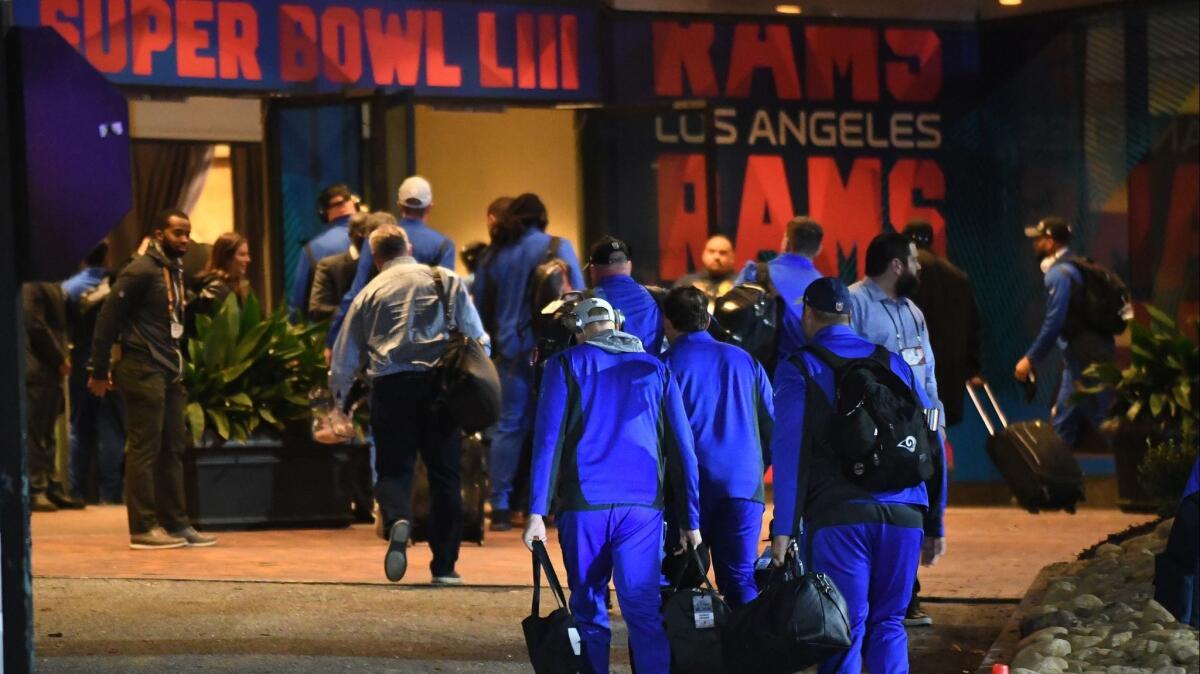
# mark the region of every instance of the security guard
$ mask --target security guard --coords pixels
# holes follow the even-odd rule
[[[701,531],[711,551],[718,587],[733,609],[758,596],[753,574],[764,509],[763,473],[769,461],[770,438],[773,425],[772,387],[763,367],[745,350],[717,341],[707,333],[709,318],[705,293],[691,286],[673,289],[664,301],[665,328],[671,347],[663,357],[679,387],[693,433],[700,478]]]
[[[540,395],[534,436],[530,517],[523,536],[527,546],[547,536],[543,516],[548,513],[552,494],[557,498],[559,538],[571,593],[570,603],[581,637],[585,672],[608,673],[611,635],[605,603],[609,581],[613,580],[628,633],[635,671],[654,673],[669,671],[670,653],[659,609],[660,568],[663,554],[663,474],[671,481],[672,507],[679,520],[687,522],[680,538],[694,546],[700,543],[697,468],[691,433],[678,387],[661,361],[645,353],[638,338],[615,329],[619,318],[609,303],[597,297],[581,301],[569,317],[580,344],[557,354],[548,361]]]
[[[806,539],[804,544],[813,569],[827,574],[839,588],[849,606],[853,643],[848,651],[821,664],[820,673],[860,674],[865,650],[868,671],[898,673],[908,672],[907,642],[904,619],[922,547],[924,511],[929,509],[940,530],[944,503],[930,503],[925,483],[892,492],[872,493],[844,478],[837,456],[837,438],[821,437],[831,420],[835,389],[833,370],[810,350],[780,363],[775,374],[775,406],[778,422],[772,439],[772,457],[775,468],[775,505],[771,554],[776,564],[782,564],[789,544],[801,526],[797,510],[801,509]],[[860,337],[851,329],[851,298],[847,287],[836,278],[826,277],[813,282],[804,293],[803,329],[808,344],[818,344],[841,358],[866,358],[876,350],[876,345]],[[891,353],[890,369],[913,389],[924,408],[931,407],[910,368],[898,354]],[[802,451],[811,451],[804,476],[798,476]],[[828,399],[826,406],[807,399],[809,390]],[[935,449],[935,461],[942,448],[939,442]]]

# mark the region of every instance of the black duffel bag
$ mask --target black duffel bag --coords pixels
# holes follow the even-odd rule
[[[573,616],[568,608],[564,592],[555,572],[544,544],[541,540],[534,540],[532,545],[533,563],[533,596],[531,614],[521,622],[527,648],[535,674],[575,674],[581,670],[581,641]],[[544,617],[540,617],[541,572],[543,567],[553,594],[559,607]]]
[[[794,543],[784,567],[776,570],[763,592],[754,600],[736,611],[727,630],[724,648],[727,671],[763,674],[797,672],[846,650],[851,646],[851,639],[848,608],[839,590],[826,575],[813,572],[805,573]]]
[[[696,549],[688,545],[685,563],[674,578],[673,590],[662,606],[664,624],[671,651],[671,672],[678,674],[719,674],[724,671],[722,654],[724,631],[731,618],[731,610],[703,574],[700,587],[686,586],[684,575],[689,568],[697,570],[702,574],[705,566]]]
[[[436,266],[430,265],[443,313],[448,336],[448,345],[446,351],[434,366],[436,397],[433,406],[434,414],[446,414],[460,429],[469,434],[479,432],[495,424],[499,419],[501,390],[497,370],[483,346],[460,331],[454,318],[441,272]]]

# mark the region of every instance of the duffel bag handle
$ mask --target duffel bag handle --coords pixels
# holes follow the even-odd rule
[[[541,573],[544,567],[548,582],[558,604],[562,608],[567,608],[567,603],[563,589],[559,581],[543,541],[536,539],[532,543],[533,575],[534,592],[533,593],[531,615],[540,617]]]
[[[684,577],[693,564],[699,573],[702,579],[702,585],[706,586],[708,590],[714,590],[712,585],[707,576],[705,567],[697,549],[688,541],[685,554],[689,556],[687,562],[676,572],[676,576],[673,581],[673,590],[677,592],[680,588]]]

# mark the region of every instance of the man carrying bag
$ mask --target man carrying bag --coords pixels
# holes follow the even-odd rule
[[[521,622],[529,655],[536,674],[574,674],[580,671],[581,640],[564,593],[544,544],[542,540],[533,540],[532,545],[533,569],[533,594],[531,614]],[[543,568],[558,607],[545,617],[540,616],[541,575]]]
[[[872,491],[873,479],[864,483],[844,460],[852,439],[833,430],[843,382],[835,382],[835,368],[820,357],[821,350],[838,358],[859,360],[877,357],[876,345],[856,335],[850,327],[851,302],[849,290],[838,279],[826,277],[813,282],[805,291],[802,325],[809,348],[780,363],[775,380],[776,425],[771,448],[775,469],[775,505],[771,556],[776,566],[784,566],[793,541],[803,529],[805,554],[813,571],[825,574],[845,598],[852,638],[850,648],[823,661],[820,674],[861,674],[864,654],[868,671],[902,674],[909,670],[904,618],[922,548],[924,511],[932,506],[918,461],[903,485],[889,482],[888,491]],[[916,394],[920,407],[931,408],[910,368],[898,354],[887,354],[889,369]],[[908,436],[877,448],[877,456],[891,457],[896,450],[919,457],[923,442]],[[889,437],[889,420],[876,420],[879,438]],[[941,507],[935,504],[936,535],[941,537]],[[931,548],[923,563],[933,564],[939,551]],[[941,443],[933,441],[931,451],[939,454],[928,459],[940,460]],[[911,431],[918,435],[929,426]]]

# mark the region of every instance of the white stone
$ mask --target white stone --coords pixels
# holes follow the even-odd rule
[[[1108,640],[1108,644],[1115,648],[1121,646],[1130,640],[1133,636],[1131,631],[1121,631],[1123,632],[1118,632],[1111,635]]]
[[[1175,619],[1174,615],[1154,599],[1150,599],[1145,604],[1142,610],[1144,621],[1165,625],[1174,623]]]
[[[1107,667],[1106,674],[1153,674],[1152,670],[1139,667],[1133,667],[1121,665],[1115,665]]]
[[[1179,639],[1166,643],[1166,651],[1176,663],[1182,664],[1186,664],[1191,660],[1196,659],[1200,653],[1200,645],[1194,641]]]
[[[1033,644],[1051,641],[1062,635],[1069,634],[1066,628],[1058,626],[1051,626],[1032,633],[1018,642],[1016,650],[1020,651]]]
[[[1097,557],[1103,558],[1117,555],[1121,552],[1121,548],[1118,546],[1110,543],[1106,543],[1099,546],[1096,551]]]
[[[1084,609],[1097,610],[1104,608],[1105,602],[1093,594],[1083,594],[1076,597],[1071,603],[1072,607]]]
[[[1187,671],[1183,667],[1175,666],[1166,666],[1155,669],[1153,674],[1187,674]]]
[[[1036,643],[1019,651],[1009,664],[1014,668],[1020,668],[1033,669],[1037,667],[1044,658],[1039,649],[1040,643]]]
[[[1073,651],[1079,651],[1083,649],[1089,649],[1103,641],[1103,637],[1099,636],[1085,635],[1067,637],[1072,647]]]

